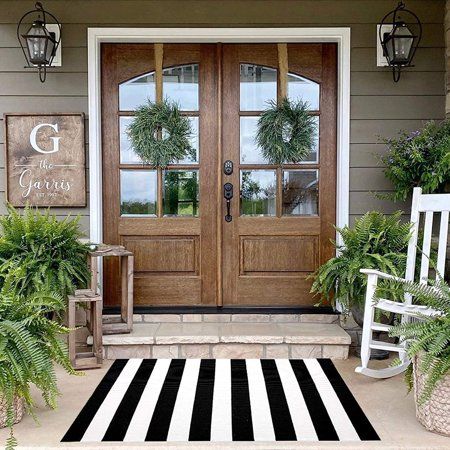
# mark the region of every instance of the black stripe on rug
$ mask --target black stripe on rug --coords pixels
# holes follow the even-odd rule
[[[232,414],[232,435],[233,441],[253,441],[254,439],[252,417],[250,402],[248,379],[246,365],[246,361],[244,360],[233,359],[231,362],[231,392]]]
[[[171,362],[154,411],[147,433],[145,440],[148,441],[166,441],[173,411],[184,369],[186,360],[182,359],[174,359]]]
[[[348,387],[330,359],[318,359],[318,361],[329,380],[357,433],[361,440],[381,440]]]
[[[128,361],[125,359],[119,359],[114,361],[114,362],[81,411],[69,429],[61,440],[63,442],[77,442],[81,440],[89,425],[96,413],[98,409],[106,397]]]
[[[140,366],[128,388],[114,415],[102,440],[105,441],[122,441],[126,434],[129,425],[146,385],[153,370],[157,360],[143,360]]]
[[[213,401],[215,370],[215,360],[211,359],[205,359],[201,361],[195,397],[191,421],[189,436],[189,441],[209,441],[211,437],[211,424]]]
[[[261,360],[261,364],[266,386],[266,388],[276,440],[283,441],[295,441],[297,437],[294,428],[288,405],[276,364],[272,358],[267,360]]]
[[[330,417],[313,380],[303,360],[290,360],[290,362],[305,400],[313,424],[319,440],[334,441],[338,441],[339,438]]]

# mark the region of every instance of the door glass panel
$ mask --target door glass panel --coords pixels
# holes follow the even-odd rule
[[[164,216],[198,216],[199,210],[199,189],[198,170],[187,171],[171,170],[164,171],[163,192],[163,210]]]
[[[257,125],[259,117],[255,116],[251,117],[245,116],[247,117],[240,117],[240,162],[243,164],[263,164],[267,162],[263,157],[260,150],[255,141],[255,138],[257,130]]]
[[[128,81],[119,85],[119,109],[122,111],[130,111],[134,110],[139,106],[143,104],[148,100],[155,102],[155,83],[154,72],[151,72]]]
[[[199,83],[198,85],[199,68],[198,64],[192,64],[188,65],[180,66],[163,70],[163,91],[164,97],[177,103],[182,111],[197,111],[199,108]]]
[[[316,130],[313,141],[313,145],[310,153],[304,160],[299,163],[301,164],[305,164],[318,163],[319,161],[319,151],[320,121],[320,117],[315,115],[314,119],[316,126]]]
[[[277,71],[274,69],[262,66],[247,64],[240,64],[240,111],[257,111],[265,109],[269,100],[277,100]]]
[[[267,160],[261,155],[261,150],[257,145],[255,139],[257,128],[258,116],[247,116],[243,117],[240,117],[240,160],[241,164],[267,164]],[[318,162],[319,150],[319,116],[315,116],[316,128],[316,133],[315,133],[313,146],[310,153],[300,164],[309,164]]]
[[[318,215],[319,190],[318,189],[318,170],[285,170],[283,173],[283,184],[282,203],[283,215]]]
[[[120,117],[119,121],[120,131],[120,164],[137,164],[142,163],[141,159],[134,151],[131,146],[131,144],[127,134],[127,128],[131,123],[133,121],[133,117]]]
[[[193,164],[198,163],[199,159],[199,117],[188,117],[191,124],[192,134],[190,140],[191,145],[195,152],[194,156],[189,155],[185,158],[176,162],[179,164]]]
[[[157,185],[157,176],[156,171],[150,170],[120,170],[120,177],[121,204],[120,205],[121,215],[142,216],[156,216]]]
[[[307,102],[310,110],[319,110],[320,100],[320,85],[317,83],[297,75],[292,74],[288,74],[288,95],[289,99],[296,101],[300,101]]]
[[[276,215],[276,172],[273,170],[249,170],[240,172],[240,181],[241,187],[240,191],[241,205],[241,215],[255,215],[272,216]]]

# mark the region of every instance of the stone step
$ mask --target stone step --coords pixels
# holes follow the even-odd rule
[[[133,323],[154,323],[203,322],[219,323],[236,322],[266,323],[271,322],[280,323],[339,323],[340,314],[304,313],[293,314],[281,313],[223,313],[206,313],[202,314],[194,313],[177,314],[169,313],[156,314],[133,314]]]
[[[337,323],[281,323],[277,322],[259,323],[203,323],[188,322],[166,323],[137,323],[130,334],[107,335],[103,337],[105,357],[109,359],[138,357],[139,358],[212,358],[315,358],[347,359],[351,338]]]

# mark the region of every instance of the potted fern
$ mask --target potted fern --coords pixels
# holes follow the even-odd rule
[[[0,217],[1,236],[0,241],[0,287],[5,284],[9,284],[11,288],[20,295],[26,296],[48,287],[53,291],[64,297],[78,288],[85,288],[90,275],[87,261],[87,255],[90,250],[89,245],[83,243],[79,240],[83,235],[79,228],[79,218],[73,218],[69,216],[61,221],[47,210],[43,212],[31,207],[26,207],[22,214],[8,204],[8,215]]]
[[[401,210],[390,216],[386,216],[379,212],[372,211],[357,219],[353,227],[346,226],[337,230],[342,239],[342,244],[335,243],[337,251],[337,256],[330,259],[315,272],[311,291],[321,296],[321,302],[328,302],[334,305],[339,304],[345,314],[352,312],[356,322],[362,327],[363,311],[367,278],[360,273],[360,269],[367,268],[380,270],[398,276],[403,276],[406,266],[406,254],[411,228],[411,224],[401,222]]]
[[[416,405],[416,415],[420,423],[428,430],[450,436],[450,309],[450,286],[439,276],[430,285],[407,282],[401,283],[400,288],[413,297],[414,303],[430,307],[437,311],[437,314],[431,316],[423,315],[417,320],[396,325],[390,330],[390,335],[407,342],[407,353],[412,362],[406,373],[406,380],[409,390],[413,389]],[[382,296],[395,294],[399,289],[399,285],[390,285],[382,289]]]
[[[25,296],[18,295],[9,284],[5,284],[0,294],[0,427],[10,427],[10,434],[6,443],[6,449],[12,449],[17,443],[13,433],[13,425],[22,419],[24,409],[33,415],[33,400],[30,393],[30,385],[34,385],[40,390],[47,405],[52,408],[56,408],[56,399],[59,394],[54,367],[54,363],[61,365],[66,371],[72,374],[76,373],[70,364],[65,343],[60,337],[69,331],[55,321],[48,318],[48,313],[65,311],[65,300],[61,295],[44,290]]]

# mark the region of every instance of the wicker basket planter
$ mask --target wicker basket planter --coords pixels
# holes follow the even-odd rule
[[[14,424],[15,424],[21,421],[24,415],[24,402],[21,397],[15,396],[13,405],[14,413]],[[6,425],[7,417],[6,402],[2,399],[0,399],[0,428],[4,428]]]
[[[418,400],[424,387],[426,374],[419,370],[420,356],[416,356],[413,360],[414,386],[414,395],[416,403],[416,416],[418,420],[427,430],[450,437],[450,373],[437,384],[429,400],[420,405],[418,404]]]

